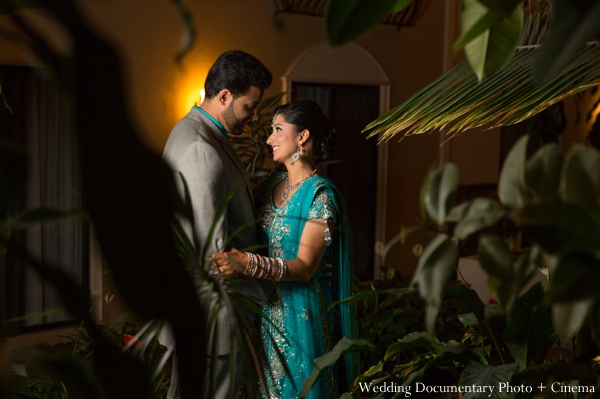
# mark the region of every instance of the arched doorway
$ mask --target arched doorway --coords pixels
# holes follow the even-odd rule
[[[367,124],[389,110],[390,92],[389,79],[375,58],[361,46],[353,43],[333,48],[324,43],[309,50],[294,62],[283,78],[283,90],[287,92],[287,102],[299,98],[310,98],[319,103],[338,131],[338,144],[332,158],[342,162],[326,166],[324,172],[339,188],[346,199],[352,231],[356,275],[363,280],[381,276],[379,260],[374,251],[374,242],[385,242],[385,224],[387,172],[387,144],[377,145],[375,139],[366,140],[366,135],[360,132]]]

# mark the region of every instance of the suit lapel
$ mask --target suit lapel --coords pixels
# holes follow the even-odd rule
[[[251,182],[244,166],[241,160],[235,151],[232,145],[223,135],[214,123],[199,111],[192,108],[189,115],[195,118],[194,119],[200,118],[201,122],[205,125],[214,137],[220,144],[224,151],[238,170],[238,171],[242,176],[245,182],[247,193],[252,204],[252,208],[254,209],[254,199],[252,193]]]

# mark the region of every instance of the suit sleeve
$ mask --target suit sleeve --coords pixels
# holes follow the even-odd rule
[[[182,156],[178,161],[180,171],[183,175],[187,183],[194,213],[194,228],[197,233],[202,251],[209,237],[211,227],[217,215],[217,210],[225,198],[227,190],[227,180],[223,163],[217,151],[210,145],[204,142],[195,142],[188,146]],[[208,259],[212,254],[223,250],[226,242],[228,233],[226,211],[216,221],[215,229],[207,247],[207,252],[203,254],[204,259]]]

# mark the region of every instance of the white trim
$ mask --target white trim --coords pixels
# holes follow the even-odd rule
[[[377,175],[376,212],[376,223],[375,242],[386,243],[386,229],[387,227],[385,215],[387,214],[388,176],[388,164],[389,142],[387,140],[378,144]],[[379,114],[381,116],[390,111],[391,88],[390,84],[380,85]],[[384,275],[381,269],[381,257],[375,254],[373,276],[374,279],[383,279]]]
[[[453,47],[455,38],[455,34],[457,26],[457,21],[459,17],[458,12],[459,9],[456,0],[445,0],[444,21],[444,49],[442,65],[442,75],[454,67],[454,58],[455,56]],[[441,128],[439,134],[439,156],[438,160],[440,165],[450,161],[451,157],[451,142],[447,142],[448,138],[447,134],[450,128]]]
[[[308,50],[294,61],[281,79],[282,89],[286,94],[282,100],[284,104],[289,101],[288,93],[291,93],[292,82],[360,85],[379,86],[379,116],[383,115],[390,109],[391,89],[391,83],[387,75],[375,57],[365,49],[357,44],[353,43],[331,49],[328,44],[323,43]],[[378,143],[377,154],[377,181],[376,204],[375,238],[376,242],[386,243],[386,223],[388,172],[388,142]],[[384,278],[381,269],[381,258],[375,253],[374,262],[373,278],[378,279]],[[361,65],[369,70],[369,74],[359,70],[357,65]],[[322,69],[328,63],[335,68]],[[348,62],[349,58],[353,62]]]

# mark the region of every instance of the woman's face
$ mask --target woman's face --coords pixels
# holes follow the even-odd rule
[[[285,163],[291,160],[292,155],[297,149],[301,135],[297,134],[295,130],[295,126],[286,122],[282,114],[278,114],[275,119],[272,125],[273,130],[266,143],[272,147],[274,162]]]

